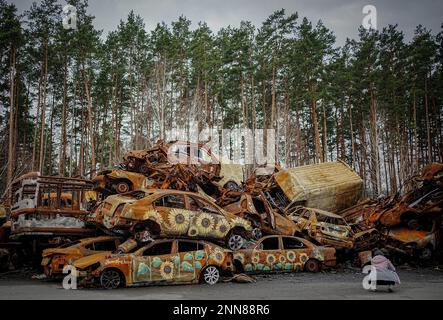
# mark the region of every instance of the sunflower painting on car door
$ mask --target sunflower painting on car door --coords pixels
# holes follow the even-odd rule
[[[133,274],[133,282],[136,283],[159,282],[172,282],[177,271],[174,262],[174,255],[171,254],[172,250],[173,241],[162,241],[158,243],[155,243],[144,250],[141,255],[133,255],[133,266],[132,270]]]

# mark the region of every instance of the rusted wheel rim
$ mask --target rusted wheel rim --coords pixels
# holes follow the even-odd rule
[[[216,284],[219,280],[220,276],[219,270],[215,267],[213,266],[209,266],[204,270],[204,274],[203,275],[205,283],[212,285]]]
[[[129,192],[129,185],[125,182],[121,182],[117,184],[116,188],[118,193],[124,193]]]
[[[103,272],[100,278],[100,281],[103,288],[108,289],[115,289],[119,287],[121,283],[121,278],[118,272],[114,270],[108,270]]]
[[[306,262],[305,267],[308,272],[312,272],[314,273],[319,271],[319,265],[317,261],[312,259],[311,259]]]
[[[261,229],[257,228],[254,228],[252,231],[252,237],[256,240],[260,239],[262,237],[262,233]]]
[[[242,248],[244,242],[243,238],[239,235],[233,234],[229,239],[228,244],[229,248],[234,251]]]

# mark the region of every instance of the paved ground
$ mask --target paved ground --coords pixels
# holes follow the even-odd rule
[[[394,293],[382,292],[369,292],[363,289],[361,282],[364,275],[356,271],[313,274],[305,273],[263,276],[257,277],[257,283],[221,283],[213,286],[201,285],[190,285],[151,287],[132,288],[109,291],[96,289],[64,290],[59,282],[32,279],[12,275],[6,276],[0,276],[0,299],[131,299],[212,299],[216,300],[231,299],[237,300],[246,299],[336,299],[443,299],[443,270],[435,269],[404,270],[400,268],[399,275],[402,281],[402,285],[396,288]]]

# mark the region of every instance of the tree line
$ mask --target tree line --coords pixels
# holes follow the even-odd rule
[[[0,195],[5,196],[12,180],[22,174],[32,170],[48,175],[75,176],[92,176],[99,170],[118,164],[126,150],[150,148],[158,139],[168,139],[166,130],[177,127],[188,128],[195,122],[200,130],[206,127],[220,129],[249,128],[253,133],[260,128],[274,129],[276,133],[275,152],[280,163],[286,168],[327,161],[343,160],[356,170],[364,180],[367,195],[393,194],[402,188],[410,177],[419,173],[423,166],[434,161],[443,162],[442,106],[443,92],[443,32],[434,33],[420,25],[416,27],[413,39],[406,43],[404,33],[394,24],[377,31],[360,28],[358,39],[347,39],[344,45],[337,46],[334,33],[320,21],[314,23],[296,13],[289,14],[282,9],[273,13],[259,26],[243,20],[239,26],[227,26],[215,32],[202,22],[192,29],[190,20],[183,16],[169,24],[161,22],[152,30],[146,30],[143,19],[132,11],[114,30],[105,35],[94,27],[94,17],[88,13],[87,0],[70,0],[66,2],[77,8],[77,29],[64,29],[62,22],[62,6],[55,0],[42,0],[20,15],[14,5],[0,0],[0,171]]]

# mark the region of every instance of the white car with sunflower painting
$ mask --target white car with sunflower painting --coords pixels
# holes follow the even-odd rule
[[[252,229],[250,222],[225,211],[211,201],[200,195],[195,193],[173,190],[152,190],[136,191],[107,197],[89,217],[88,221],[105,226],[109,230],[122,233],[129,232],[135,235],[138,240],[148,241],[154,238],[167,237],[201,239],[209,239],[225,243],[232,250],[240,250],[245,244],[247,239],[251,239]]]
[[[98,285],[106,289],[115,289],[119,287],[126,287],[161,284],[178,284],[197,283],[216,284],[224,273],[230,274],[234,271],[232,251],[224,249],[207,241],[180,239],[165,239],[163,240],[156,240],[132,253],[128,254],[116,254],[102,253],[76,260],[73,265],[78,271],[79,284],[83,286]]]
[[[317,246],[305,239],[291,236],[271,235],[262,238],[248,248],[240,250],[234,253],[234,263],[237,272],[256,273],[279,272],[296,272],[300,271],[319,272],[323,266],[332,267],[336,265],[335,249],[330,247]]]

